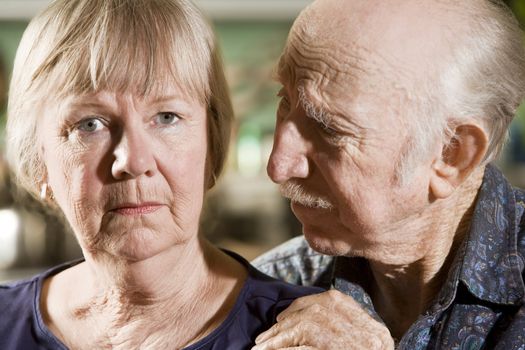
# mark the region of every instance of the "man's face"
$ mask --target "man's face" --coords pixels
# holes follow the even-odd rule
[[[417,217],[428,203],[428,162],[424,162],[410,170],[414,173],[408,185],[401,185],[398,169],[405,155],[410,153],[410,126],[407,115],[410,101],[394,73],[396,62],[385,61],[385,57],[356,41],[351,43],[323,38],[322,31],[310,32],[296,23],[279,65],[278,77],[283,87],[279,94],[281,101],[278,109],[274,145],[268,166],[268,174],[274,182],[280,184],[284,195],[292,198],[292,210],[303,225],[303,233],[313,248],[324,253],[335,255],[355,254],[371,258],[390,249],[403,249],[411,239],[392,234]]]

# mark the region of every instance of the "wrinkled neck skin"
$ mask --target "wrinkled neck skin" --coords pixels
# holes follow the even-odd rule
[[[246,276],[244,267],[207,242],[196,238],[185,246],[176,246],[169,250],[143,261],[131,263],[113,260],[109,257],[86,256],[86,261],[54,277],[44,288],[42,304],[45,323],[68,347],[76,349],[119,349],[182,348],[206,336],[224,320],[234,304]]]
[[[400,339],[407,330],[415,321],[430,305],[439,292],[445,281],[458,248],[468,232],[477,194],[483,178],[484,168],[480,167],[449,197],[432,203],[417,221],[408,226],[412,232],[409,237],[419,237],[419,241],[408,243],[422,251],[412,262],[400,265],[383,263],[379,261],[369,261],[374,279],[370,292],[375,308],[390,330],[392,335],[396,339]],[[407,235],[406,227],[404,231],[391,234]],[[410,260],[409,256],[403,260]]]

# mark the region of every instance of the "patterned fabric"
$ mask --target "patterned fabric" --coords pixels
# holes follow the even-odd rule
[[[398,349],[414,350],[419,349],[516,349],[525,350],[525,191],[513,188],[493,165],[489,165],[486,169],[482,185],[477,200],[469,234],[458,250],[446,281],[430,308],[411,326],[398,344]],[[253,264],[265,273],[297,284],[319,286],[325,289],[335,288],[353,297],[360,302],[370,314],[379,319],[373,308],[371,300],[365,291],[370,272],[367,262],[363,258],[331,257],[317,253],[310,248],[302,237],[297,237],[256,259]]]

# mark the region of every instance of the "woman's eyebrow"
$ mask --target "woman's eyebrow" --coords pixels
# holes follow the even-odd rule
[[[150,98],[151,99],[146,99],[146,102],[150,104],[159,104],[174,101],[181,102],[186,104],[191,97],[188,96],[184,94],[178,93],[173,93],[173,94],[157,96]]]
[[[75,101],[67,105],[67,109],[82,108],[103,108],[107,109],[109,107],[108,104],[103,103],[99,102],[87,101]]]

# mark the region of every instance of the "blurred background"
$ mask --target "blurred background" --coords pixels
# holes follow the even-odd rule
[[[292,237],[301,233],[301,227],[291,213],[287,201],[281,198],[276,187],[267,177],[265,167],[272,145],[278,86],[271,78],[274,66],[284,45],[288,31],[294,18],[310,1],[300,0],[194,0],[213,21],[221,45],[236,114],[236,120],[229,157],[225,172],[215,188],[209,193],[202,221],[202,232],[219,246],[236,251],[249,259]],[[0,0],[0,282],[28,276],[60,262],[80,257],[81,253],[71,232],[56,218],[46,213],[37,203],[26,197],[13,196],[14,187],[9,180],[8,171],[1,156],[4,146],[5,111],[8,82],[17,45],[30,18],[47,4],[49,0]],[[500,164],[509,179],[517,186],[525,187],[525,106],[522,106],[511,128],[511,138]],[[521,22],[525,24],[525,0],[507,0],[507,4],[513,9]]]

